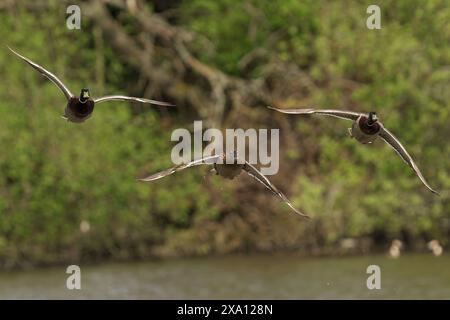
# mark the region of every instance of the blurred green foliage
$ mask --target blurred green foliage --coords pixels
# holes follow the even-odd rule
[[[243,250],[273,250],[279,248],[300,248],[305,250],[336,245],[343,237],[370,238],[377,242],[399,237],[408,241],[436,239],[448,245],[450,233],[450,143],[450,8],[446,0],[422,1],[382,1],[382,30],[369,30],[365,27],[367,2],[278,0],[274,1],[191,0],[182,2],[175,9],[179,25],[196,33],[200,40],[191,44],[200,60],[232,75],[244,78],[264,77],[264,65],[275,62],[297,65],[315,85],[306,96],[290,95],[282,101],[286,107],[307,103],[320,107],[336,107],[361,111],[376,110],[384,122],[408,148],[431,185],[442,192],[441,198],[432,195],[393,151],[381,142],[364,147],[346,136],[346,123],[318,117],[292,117],[292,131],[283,133],[280,139],[293,134],[300,142],[293,146],[283,146],[280,177],[273,178],[301,210],[313,216],[312,222],[305,223],[250,181],[234,183],[213,178],[204,180],[205,171],[191,169],[153,184],[138,183],[135,178],[170,166],[171,130],[177,127],[190,125],[191,119],[162,115],[153,108],[140,108],[119,102],[97,108],[91,119],[82,125],[74,125],[60,120],[65,100],[55,86],[11,54],[4,45],[8,45],[59,75],[75,91],[88,84],[92,94],[125,93],[137,83],[137,76],[106,42],[99,41],[94,25],[84,24],[82,32],[65,29],[65,11],[55,1],[44,17],[19,5],[14,12],[0,11],[0,35],[3,47],[0,51],[0,197],[0,264],[10,266],[108,257],[121,258],[140,258],[160,254],[202,254]],[[250,71],[241,69],[239,62],[258,48],[268,53]],[[81,221],[89,221],[90,231],[84,234],[80,229]],[[258,105],[261,118],[270,111]],[[308,154],[314,154],[314,161],[309,160]],[[252,124],[240,123],[244,129]]]

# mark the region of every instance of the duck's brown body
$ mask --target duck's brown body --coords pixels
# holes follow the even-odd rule
[[[229,164],[223,163],[225,164],[214,164],[214,170],[215,168],[217,174],[225,178],[229,179],[233,179],[241,173],[244,167],[244,164]]]
[[[217,174],[225,178],[229,179],[233,179],[241,173],[245,165],[245,163],[240,164],[239,165],[237,156],[235,153],[231,153],[227,155],[223,155],[220,163],[214,163],[214,168]]]
[[[361,115],[353,124],[351,130],[350,129],[351,136],[358,140],[361,143],[365,144],[372,143],[377,137],[380,131],[381,125],[377,122],[372,123],[374,124],[369,125],[367,116]]]
[[[67,105],[65,109],[65,113],[64,115],[67,119],[69,121],[76,123],[81,123],[90,118],[94,109],[94,101],[90,98],[83,102],[80,101],[79,97],[71,97],[68,101]]]

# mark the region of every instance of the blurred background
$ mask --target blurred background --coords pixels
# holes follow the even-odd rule
[[[0,298],[92,297],[141,298],[450,298],[450,259],[445,253],[450,241],[450,7],[448,1],[380,1],[382,30],[368,30],[366,9],[372,1],[226,0],[177,0],[27,1],[5,0],[0,2],[0,244]],[[262,186],[244,174],[232,181],[207,175],[208,168],[189,169],[153,183],[139,183],[135,179],[171,166],[171,133],[175,128],[193,129],[193,120],[204,120],[204,128],[280,128],[280,171],[269,179],[292,200],[295,206],[312,217],[311,221],[302,220]],[[376,111],[383,122],[404,144],[431,185],[442,193],[439,198],[428,191],[391,148],[379,140],[372,145],[363,146],[347,136],[347,122],[312,116],[288,116],[266,109],[266,104],[284,108],[310,106],[358,111]],[[118,93],[176,103],[176,108],[151,107],[147,105],[112,102],[98,106],[90,120],[78,126],[60,119],[66,100],[57,87],[9,52],[7,45],[58,75],[77,95],[82,87],[88,87],[94,96]],[[384,265],[391,284],[380,293],[369,292],[365,285],[368,264]],[[65,265],[89,266],[84,289],[76,293],[65,290]],[[73,3],[81,6],[81,30],[68,30],[66,8]]]

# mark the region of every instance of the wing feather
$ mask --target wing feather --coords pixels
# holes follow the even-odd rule
[[[310,218],[308,215],[304,214],[295,208],[288,198],[272,184],[266,176],[265,176],[260,172],[252,165],[246,161],[244,168],[245,171],[251,176],[261,183],[274,194],[281,198],[292,210],[301,216],[305,218]]]
[[[382,127],[379,136],[389,145],[393,148],[396,152],[405,162],[409,166],[410,166],[422,182],[429,190],[435,194],[439,195],[439,193],[431,187],[425,179],[420,170],[414,161],[405,148],[393,134],[383,126]]]
[[[139,179],[137,180],[147,182],[156,180],[165,177],[174,173],[193,166],[204,164],[212,164],[213,162],[221,157],[221,155],[215,155],[213,156],[209,156],[183,164],[178,165],[163,171],[156,173],[145,178]]]
[[[307,108],[303,109],[281,109],[268,106],[268,108],[275,110],[282,113],[289,114],[298,114],[302,115],[309,114],[316,114],[330,116],[342,119],[355,121],[356,120],[363,114],[355,112],[329,109],[322,109],[324,110],[318,109]]]
[[[18,53],[11,48],[9,46],[8,49],[35,69],[47,78],[52,82],[62,91],[65,96],[67,100],[74,96],[71,92],[58,77],[38,64],[23,56]]]
[[[108,95],[110,96],[105,96],[93,99],[96,104],[103,102],[116,100],[127,101],[133,101],[137,102],[146,103],[163,106],[173,106],[175,105],[166,102],[162,102],[160,101],[143,98],[125,96],[123,95]]]

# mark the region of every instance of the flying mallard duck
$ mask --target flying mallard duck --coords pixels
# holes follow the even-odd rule
[[[267,178],[252,165],[246,161],[238,158],[236,152],[234,153],[204,157],[200,159],[192,161],[188,163],[179,165],[138,180],[147,182],[156,180],[172,174],[178,171],[194,166],[204,164],[213,165],[213,170],[216,174],[228,179],[233,179],[240,174],[243,170],[262,184],[273,193],[278,196],[293,210],[302,217],[308,218],[310,217],[297,210],[282,192],[277,189]]]
[[[348,129],[350,135],[361,143],[366,144],[371,143],[379,136],[396,151],[399,156],[408,164],[426,187],[435,194],[439,195],[439,193],[428,184],[418,167],[404,147],[392,133],[386,129],[380,121],[379,121],[375,112],[363,113],[359,113],[350,111],[332,110],[302,109],[280,109],[268,106],[268,108],[287,114],[317,114],[339,118],[353,121],[352,127]]]
[[[120,95],[115,95],[105,96],[97,98],[93,98],[90,96],[89,89],[84,88],[82,89],[79,97],[73,95],[69,89],[65,86],[63,82],[52,73],[41,66],[37,64],[8,47],[10,51],[19,57],[55,84],[64,94],[67,100],[67,104],[64,115],[62,117],[67,120],[76,123],[82,123],[90,117],[94,109],[94,104],[112,100],[119,100],[134,101],[164,106],[173,106],[172,104],[143,98],[139,98]]]

